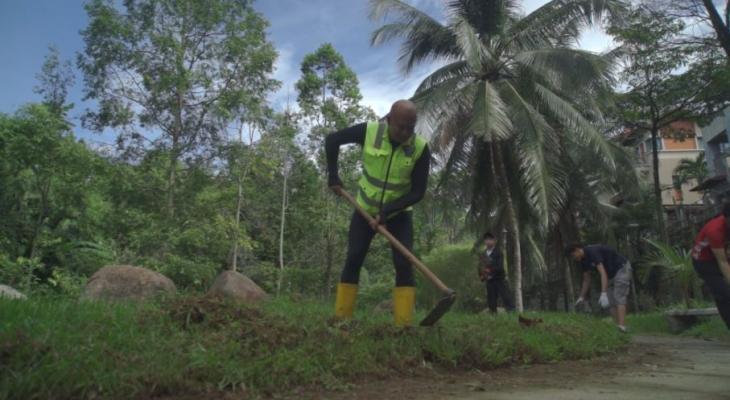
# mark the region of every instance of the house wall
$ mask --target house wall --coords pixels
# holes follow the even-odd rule
[[[703,151],[697,140],[697,136],[701,136],[701,132],[695,123],[688,121],[677,121],[666,130],[662,132],[660,139],[659,155],[659,178],[662,189],[662,204],[669,206],[678,204],[680,199],[673,188],[672,174],[683,158],[694,160]],[[652,179],[652,149],[650,136],[646,135],[645,140],[637,146],[637,154],[640,164],[640,171],[651,183]],[[682,204],[696,204],[702,200],[702,194],[689,191],[699,183],[692,180],[682,186],[681,197]],[[679,130],[687,132],[694,132],[695,136],[678,139],[671,136],[672,130]]]

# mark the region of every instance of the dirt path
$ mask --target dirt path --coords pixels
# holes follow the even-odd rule
[[[456,375],[431,373],[426,376],[413,378],[393,378],[378,382],[370,382],[358,385],[343,393],[311,393],[301,397],[335,399],[442,399],[465,400],[522,400],[526,399],[597,400],[607,399],[626,400],[640,399],[685,400],[711,400],[730,399],[730,343],[724,342],[671,337],[635,337],[632,343],[624,353],[587,361],[564,362],[556,364],[519,367]]]

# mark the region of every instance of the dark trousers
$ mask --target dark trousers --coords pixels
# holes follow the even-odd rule
[[[710,262],[704,261],[693,260],[693,266],[698,275],[702,278],[714,298],[718,311],[729,330],[730,328],[730,285],[726,282],[718,265],[715,261]]]
[[[493,279],[491,280],[487,280],[486,286],[487,290],[487,301],[489,310],[493,313],[497,313],[497,307],[498,300],[501,296],[504,307],[507,311],[514,311],[514,306],[511,294],[506,279]]]
[[[348,247],[345,265],[341,275],[340,282],[355,284],[359,283],[359,274],[375,232],[363,217],[354,211],[351,219],[348,236]],[[407,248],[411,251],[413,244],[413,228],[411,212],[404,211],[389,219],[386,224],[387,230]],[[391,246],[393,263],[395,267],[395,286],[415,286],[414,277],[412,267],[407,258]]]

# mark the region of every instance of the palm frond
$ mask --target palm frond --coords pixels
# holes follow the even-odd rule
[[[613,65],[610,58],[583,50],[567,48],[543,48],[534,50],[523,51],[515,55],[514,59],[516,63],[526,68],[532,73],[544,79],[553,87],[559,87],[566,93],[578,93],[587,91],[597,86],[610,86],[613,82]]]
[[[536,92],[541,102],[560,123],[583,144],[590,147],[596,156],[602,158],[608,166],[615,168],[615,161],[609,156],[613,153],[604,136],[598,131],[593,124],[589,121],[576,109],[574,105],[562,98],[546,87],[538,83],[535,86]]]
[[[495,90],[491,82],[487,81],[479,81],[471,85],[476,91],[476,95],[474,99],[471,120],[468,125],[467,129],[474,134],[488,141],[495,140],[504,140],[511,136],[512,132],[512,123],[507,113],[505,104],[501,98],[498,91]]]
[[[456,16],[451,21],[450,26],[456,37],[456,41],[460,49],[460,54],[463,59],[469,66],[472,71],[477,72],[481,71],[484,64],[490,62],[493,57],[482,43],[477,32],[467,19],[460,16]]]
[[[522,166],[525,172],[523,179],[528,192],[528,198],[538,215],[541,226],[547,229],[551,207],[550,201],[551,193],[555,188],[552,183],[551,170],[546,159],[545,153],[558,149],[553,137],[553,129],[536,109],[524,99],[516,89],[509,83],[504,83],[504,96],[509,102],[514,123],[514,129],[520,132],[518,136],[518,145],[514,148],[520,156]]]
[[[452,15],[457,15],[467,20],[470,25],[474,27],[477,33],[481,36],[490,36],[499,35],[504,33],[504,27],[508,21],[516,19],[519,11],[519,5],[516,1],[510,0],[453,0],[448,3],[448,9]]]
[[[645,283],[654,268],[661,268],[666,271],[670,279],[674,281],[686,295],[697,283],[697,277],[692,264],[690,252],[687,249],[648,239],[643,239],[654,248],[649,254],[642,259],[642,263],[645,267],[640,272],[641,277]]]
[[[566,46],[577,39],[581,29],[601,21],[603,17],[608,15],[615,16],[626,11],[626,2],[619,0],[552,0],[537,9],[511,26],[509,34],[513,39],[510,44],[522,49],[533,49],[541,47]]]
[[[451,117],[462,114],[469,110],[475,96],[475,92],[472,86],[460,76],[456,76],[429,87],[416,93],[411,99],[417,106],[419,111],[419,120],[418,124],[419,132],[427,137],[433,137],[436,132],[443,121],[448,121]]]
[[[457,59],[459,55],[454,35],[449,29],[424,12],[400,0],[370,0],[370,18],[374,20],[381,20],[393,16],[397,21],[385,24],[373,32],[371,39],[372,45],[379,45],[398,38],[403,39],[399,60],[403,69],[407,73],[411,71],[416,64],[430,59],[445,58]]]
[[[423,80],[416,89],[415,94],[417,95],[436,86],[453,79],[457,79],[457,81],[469,79],[472,72],[468,65],[465,61],[455,61],[457,62],[450,63],[438,69],[425,78]]]

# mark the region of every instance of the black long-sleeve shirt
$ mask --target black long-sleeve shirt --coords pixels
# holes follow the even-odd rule
[[[484,249],[484,255],[486,262],[486,266],[490,271],[487,277],[487,280],[500,279],[505,279],[505,273],[503,261],[503,256],[499,248],[496,247],[492,249],[491,253],[488,254],[488,250]]]
[[[401,197],[383,205],[381,213],[388,215],[395,213],[413,205],[422,199],[425,195],[430,167],[430,152],[427,145],[421,155],[414,165],[411,175],[411,191]],[[367,123],[362,123],[344,129],[328,135],[325,141],[325,149],[327,161],[328,176],[329,186],[341,184],[338,171],[339,146],[346,144],[356,143],[362,146],[364,145],[367,127]],[[391,142],[391,144],[394,148],[400,145],[399,143]]]

